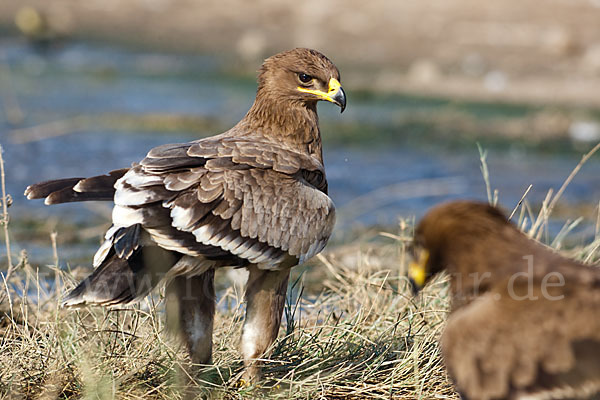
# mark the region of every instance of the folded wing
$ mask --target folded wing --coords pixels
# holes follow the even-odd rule
[[[246,262],[260,264],[265,268],[277,268],[283,263],[301,263],[323,249],[332,231],[335,217],[335,208],[326,193],[326,181],[322,166],[312,158],[292,151],[280,149],[270,143],[242,142],[238,140],[210,139],[192,143],[161,146],[152,150],[140,164],[133,167],[116,183],[115,206],[113,213],[113,225],[120,228],[139,224],[160,247],[191,256],[207,256],[223,260],[230,259],[234,266]]]

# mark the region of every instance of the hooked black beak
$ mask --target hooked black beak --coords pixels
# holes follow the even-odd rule
[[[338,105],[341,109],[341,113],[343,113],[346,107],[346,96],[344,90],[340,87],[337,91],[331,98],[331,100],[334,104]]]

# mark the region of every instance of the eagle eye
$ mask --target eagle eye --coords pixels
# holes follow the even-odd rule
[[[298,76],[299,80],[303,83],[309,83],[313,78],[313,77],[307,74],[303,73],[299,73]]]

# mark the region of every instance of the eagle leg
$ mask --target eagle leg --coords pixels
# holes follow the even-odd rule
[[[212,338],[215,307],[214,270],[212,268],[202,274],[191,277],[177,276],[167,285],[167,326],[171,329],[176,329],[182,337],[188,349],[192,363],[197,364],[210,364],[212,360]]]
[[[245,371],[242,378],[247,384],[260,380],[260,364],[258,359],[265,357],[265,353],[276,339],[281,321],[287,290],[289,274],[289,269],[285,268],[278,271],[262,270],[252,264],[249,268],[249,275],[246,287],[246,314],[241,341],[241,349],[244,359]]]

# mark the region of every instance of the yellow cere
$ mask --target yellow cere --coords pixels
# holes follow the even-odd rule
[[[426,279],[426,266],[429,258],[429,254],[426,250],[422,250],[419,256],[419,260],[410,262],[408,272],[409,278],[411,278],[418,287],[423,287],[425,283]]]
[[[337,93],[341,87],[340,83],[336,78],[331,78],[328,84],[328,92],[326,93],[320,90],[314,90],[308,89],[301,87],[296,88],[302,92],[309,93],[313,94],[320,98],[332,102],[336,101],[332,99]]]

